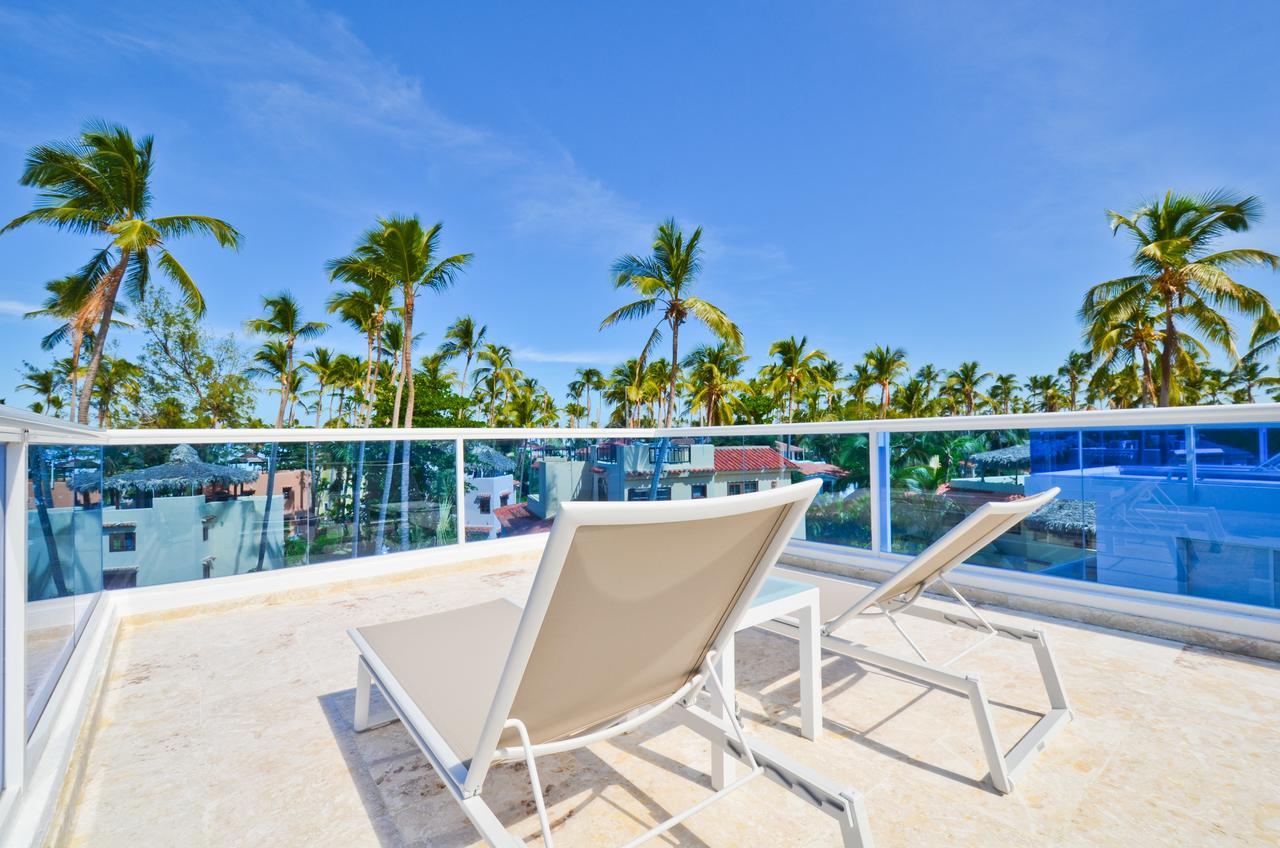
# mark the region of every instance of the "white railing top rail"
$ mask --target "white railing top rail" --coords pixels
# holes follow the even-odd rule
[[[1280,403],[1079,411],[998,415],[951,416],[931,418],[837,421],[706,427],[638,428],[313,428],[183,429],[96,429],[0,405],[0,441],[20,440],[24,432],[35,443],[96,443],[112,445],[147,444],[426,440],[623,439],[646,439],[695,436],[744,437],[808,434],[862,434],[889,432],[1150,427],[1170,427],[1280,423]]]

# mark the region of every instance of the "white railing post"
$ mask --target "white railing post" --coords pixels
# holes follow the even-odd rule
[[[2,566],[3,587],[0,596],[4,601],[1,617],[3,666],[2,700],[0,704],[2,772],[0,782],[4,792],[16,791],[24,784],[26,729],[25,708],[25,619],[27,536],[26,480],[27,476],[27,437],[24,432],[22,441],[4,443],[3,537]]]
[[[455,439],[455,470],[456,486],[455,501],[457,536],[457,544],[466,544],[465,505],[466,484],[465,463],[465,440],[459,437]]]
[[[889,458],[887,448],[889,437],[887,432],[874,431],[868,434],[870,499],[869,518],[870,516],[871,550],[877,554],[886,550],[886,546],[890,544],[889,523],[890,493],[888,484]]]

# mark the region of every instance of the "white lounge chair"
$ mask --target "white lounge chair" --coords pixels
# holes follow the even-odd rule
[[[694,501],[639,503],[565,503],[556,518],[524,608],[505,600],[348,631],[360,651],[354,724],[357,731],[369,729],[370,684],[374,681],[463,810],[491,846],[522,845],[501,823],[484,800],[484,783],[493,762],[522,759],[527,766],[544,843],[550,848],[552,837],[535,762],[538,756],[576,749],[625,733],[667,712],[748,767],[747,774],[628,843],[635,846],[662,833],[749,780],[763,774],[836,819],[846,848],[872,844],[861,798],[745,736],[715,672],[716,660],[820,486],[816,480],[751,495]],[[719,717],[695,705],[704,688],[719,706]]]
[[[945,577],[946,573],[963,562],[1059,494],[1056,487],[1033,496],[1005,502],[987,502],[866,595],[826,621],[821,630],[822,649],[966,696],[970,701],[988,763],[992,786],[1003,794],[1014,789],[1014,778],[1072,717],[1068,701],[1044,632],[993,623],[976,610]],[[1051,707],[1007,754],[999,742],[987,696],[978,676],[951,670],[952,664],[995,636],[1032,646]],[[932,662],[908,634],[897,617],[902,613],[979,632],[984,636],[954,656],[942,662]],[[842,625],[864,616],[884,616],[904,638],[920,660],[888,654],[834,635]],[[965,615],[915,604],[924,592],[935,584],[954,596],[970,615]],[[798,573],[787,576],[817,582],[822,591],[823,618],[833,611],[837,593],[831,588],[844,582],[810,578]],[[780,618],[760,626],[785,635],[796,635],[797,623]]]

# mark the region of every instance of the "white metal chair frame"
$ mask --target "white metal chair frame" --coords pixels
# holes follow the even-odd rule
[[[757,740],[748,740],[735,714],[733,694],[724,690],[715,669],[716,661],[802,517],[818,487],[816,480],[755,494],[693,502],[573,503],[564,504],[552,529],[474,757],[465,763],[414,703],[356,629],[348,631],[361,653],[358,665],[354,727],[358,733],[399,719],[424,753],[455,800],[488,843],[496,848],[513,848],[524,844],[504,827],[482,797],[483,783],[493,762],[523,760],[527,766],[544,845],[553,848],[551,828],[535,763],[535,758],[588,746],[630,731],[669,711],[678,721],[747,766],[749,772],[685,810],[656,825],[623,846],[633,848],[669,830],[723,796],[762,775],[836,819],[844,848],[870,848],[873,842],[861,793],[841,787]],[[577,528],[589,525],[665,523],[727,516],[785,505],[790,506],[728,616],[723,621],[697,672],[673,693],[601,729],[541,744],[533,744],[523,723],[509,712]],[[373,721],[369,720],[370,688],[376,682],[395,716]],[[700,694],[707,689],[722,715],[716,716],[694,703]],[[520,745],[501,747],[498,742],[507,729],[515,729]]]
[[[1004,795],[1013,791],[1015,778],[1072,718],[1070,704],[1044,632],[990,622],[945,578],[945,574],[1058,495],[1058,487],[1015,501],[986,503],[861,600],[822,626],[822,648],[853,660],[962,695],[969,700],[986,757],[993,788]],[[1003,750],[994,723],[991,705],[979,676],[951,670],[951,665],[994,638],[1008,639],[1032,647],[1050,707],[1009,751]],[[932,662],[903,627],[898,615],[906,615],[967,629],[983,634],[979,640],[943,662]],[[885,616],[920,659],[902,658],[832,634],[842,625],[859,617]],[[917,605],[919,597],[936,584],[958,600],[968,615]],[[992,518],[995,524],[937,564],[928,562],[932,554]],[[761,625],[774,632],[795,637],[796,623],[783,618]]]

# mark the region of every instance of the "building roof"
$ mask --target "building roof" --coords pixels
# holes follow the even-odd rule
[[[816,476],[830,476],[837,477],[844,476],[847,472],[842,468],[831,463],[816,461],[793,460],[792,463],[799,472],[807,477]]]
[[[259,471],[203,462],[190,444],[180,444],[171,449],[167,463],[138,470],[125,472],[108,477],[102,481],[103,488],[114,490],[130,489],[155,491],[200,487],[214,483],[232,484],[253,482],[259,478]],[[96,477],[76,485],[77,489],[82,492],[98,487]]]
[[[503,535],[516,535],[549,530],[553,523],[553,519],[543,519],[536,516],[528,509],[526,504],[521,503],[496,508],[492,510],[493,515],[497,518],[502,528]]]
[[[716,446],[714,452],[714,467],[716,471],[748,471],[793,469],[798,466],[772,447],[732,447]]]

